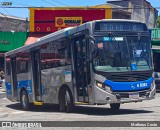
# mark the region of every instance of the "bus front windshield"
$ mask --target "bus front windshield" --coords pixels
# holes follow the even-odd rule
[[[96,40],[96,47],[92,53],[93,65],[95,69],[95,70],[100,71],[107,72],[126,71],[140,71],[153,69],[152,68],[150,42],[149,37],[145,36],[140,36],[142,37],[136,36],[114,36],[111,35],[107,36],[100,36],[95,38]]]

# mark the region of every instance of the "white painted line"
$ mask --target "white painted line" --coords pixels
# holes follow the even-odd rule
[[[20,114],[25,112],[23,111],[15,111],[17,112],[12,112],[12,114]]]

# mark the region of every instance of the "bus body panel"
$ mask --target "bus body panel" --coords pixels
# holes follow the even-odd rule
[[[13,101],[12,93],[12,89],[11,82],[5,81],[6,89],[6,96],[9,100]]]
[[[72,80],[71,67],[70,65],[68,66],[62,67],[58,67],[49,69],[41,70],[42,80],[41,78],[42,82],[42,83],[44,87],[44,92],[42,98],[44,103],[54,103],[58,104],[58,93],[61,86],[66,85],[71,89],[72,92]]]
[[[31,73],[29,72],[25,73],[23,73],[17,74],[17,78],[18,92],[18,98],[19,96],[18,101],[20,101],[20,93],[23,87],[27,92],[30,100],[31,100],[30,103],[32,100],[31,96],[32,98],[32,86]]]

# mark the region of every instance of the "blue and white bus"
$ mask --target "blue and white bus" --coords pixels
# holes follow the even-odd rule
[[[29,110],[33,104],[36,105],[45,105],[45,103],[58,104],[61,111],[71,112],[76,104],[110,104],[111,110],[118,110],[121,103],[139,102],[155,98],[155,85],[153,77],[153,67],[151,51],[151,43],[149,33],[146,25],[137,21],[123,20],[112,20],[99,20],[88,22],[76,27],[64,29],[50,34],[39,39],[34,43],[9,52],[5,54],[5,68],[6,92],[7,98],[13,101],[19,101],[24,110]]]

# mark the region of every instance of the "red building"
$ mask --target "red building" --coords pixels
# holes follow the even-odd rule
[[[64,28],[73,26],[77,26],[83,23],[94,20],[103,19],[111,19],[112,17],[112,11],[110,7],[108,6],[95,6],[93,7],[66,7],[48,8],[29,8],[30,12],[30,32],[31,32],[25,44],[29,44],[36,41],[36,39],[47,34]]]

